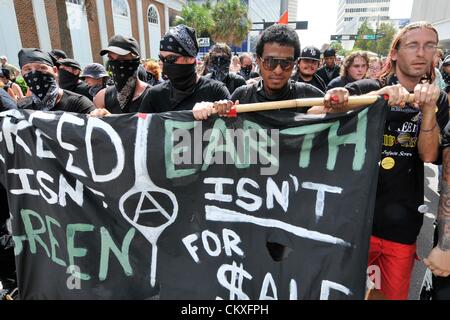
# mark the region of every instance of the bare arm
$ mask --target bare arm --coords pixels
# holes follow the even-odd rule
[[[423,261],[435,275],[443,277],[450,275],[450,148],[448,147],[444,149],[443,156],[443,171],[440,200],[438,210],[437,222],[438,226],[438,237],[439,235],[437,246],[433,248],[428,257]]]
[[[415,87],[414,93],[415,99],[415,104],[419,107],[422,112],[422,121],[418,141],[418,152],[423,162],[433,162],[438,158],[439,146],[439,135],[440,129],[436,117],[437,101],[441,90],[435,84],[420,84]]]

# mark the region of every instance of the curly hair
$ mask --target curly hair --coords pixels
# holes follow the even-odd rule
[[[144,63],[144,67],[146,70],[147,71],[151,73],[155,76],[156,80],[160,80],[161,76],[161,69],[157,61],[151,60],[149,60]]]
[[[269,27],[263,31],[258,39],[256,46],[256,53],[259,58],[261,58],[263,54],[264,46],[267,43],[276,43],[281,46],[285,46],[294,48],[294,59],[297,59],[300,55],[300,43],[298,35],[296,31],[291,27],[287,25],[276,24]]]

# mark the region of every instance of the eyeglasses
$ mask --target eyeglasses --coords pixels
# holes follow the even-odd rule
[[[169,55],[165,57],[161,55],[159,55],[159,58],[163,63],[174,64],[178,61],[178,59],[182,57],[181,55]]]
[[[281,58],[267,57],[265,58],[260,58],[261,61],[265,69],[269,71],[272,71],[276,69],[279,64],[284,72],[285,71],[292,69],[295,63],[295,59],[293,57],[287,58]]]
[[[400,49],[403,49],[410,52],[416,52],[422,47],[419,43],[413,42],[400,47]],[[424,45],[423,48],[425,52],[430,53],[435,52],[437,48],[437,45],[432,43],[428,43]]]

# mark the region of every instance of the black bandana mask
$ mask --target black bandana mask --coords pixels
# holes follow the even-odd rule
[[[250,66],[242,67],[241,68],[241,73],[244,77],[244,78],[248,80],[250,77],[250,76],[252,69],[252,65],[248,65]]]
[[[56,87],[56,81],[54,76],[50,74],[37,71],[32,71],[23,75],[24,79],[31,91],[35,96],[41,100],[46,96],[50,89]]]
[[[97,85],[89,87],[89,94],[93,97],[102,89],[105,87],[105,86],[101,84],[97,84]]]
[[[79,76],[72,73],[63,69],[59,69],[59,84],[60,88],[68,90],[74,89],[73,88],[78,84],[79,80]]]
[[[197,77],[195,68],[195,64],[178,64],[164,63],[163,66],[164,73],[165,73],[173,86],[177,89],[183,91],[192,91],[194,88],[196,83]]]
[[[53,108],[58,94],[58,88],[55,77],[53,75],[39,71],[33,71],[27,73],[23,75],[25,81],[33,94],[32,98],[34,102],[38,105],[41,110],[49,110]]]
[[[138,58],[133,60],[110,60],[108,63],[110,69],[112,73],[112,78],[116,87],[118,91],[122,91],[122,90],[129,81],[129,78],[136,77],[136,73],[140,63]]]
[[[226,58],[219,56],[220,57],[215,57],[211,58],[209,69],[213,74],[213,79],[223,82],[229,73],[230,60]]]

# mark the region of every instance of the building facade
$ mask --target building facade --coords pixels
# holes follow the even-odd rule
[[[49,51],[53,49],[62,49],[71,57],[79,61],[82,66],[93,62],[104,63],[103,58],[99,54],[101,48],[107,47],[108,39],[115,34],[122,34],[132,36],[140,43],[141,58],[157,58],[159,51],[159,41],[161,37],[168,29],[170,23],[180,11],[186,0],[46,0],[1,0],[0,5],[0,55],[6,55],[10,63],[17,65],[17,53],[23,47],[34,47]]]
[[[433,0],[432,2],[423,0],[414,0],[413,5],[411,16],[411,21],[421,21],[423,20],[431,23],[435,26],[438,31],[440,40],[440,46],[450,54],[450,1],[446,0]]]

